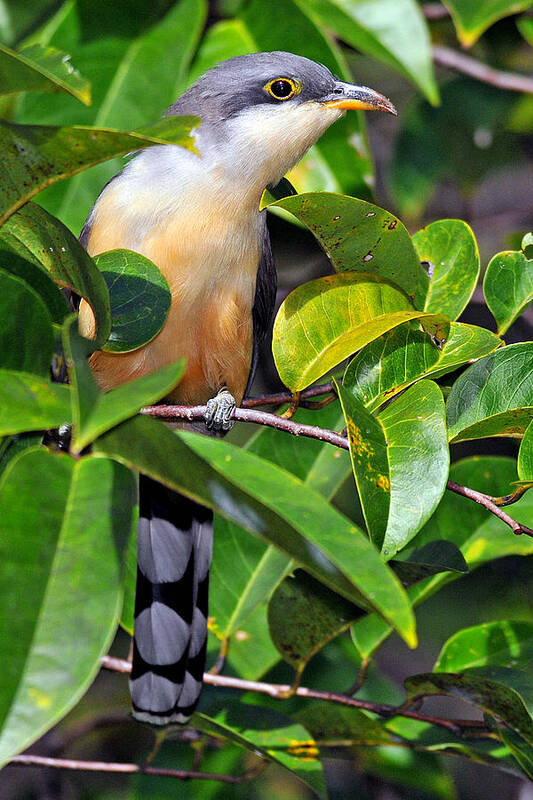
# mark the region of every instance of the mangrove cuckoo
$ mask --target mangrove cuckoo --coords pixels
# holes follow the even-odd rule
[[[275,302],[276,278],[264,212],[259,209],[264,188],[277,184],[284,175],[347,109],[374,109],[397,113],[388,99],[371,89],[337,80],[326,67],[290,53],[274,52],[239,56],[219,64],[196,81],[165,113],[172,115],[197,115],[202,120],[194,135],[199,156],[179,146],[155,146],[136,155],[103,189],[82,230],[81,241],[91,255],[119,248],[133,249],[151,259],[166,276],[173,298],[166,323],[157,337],[140,349],[124,354],[97,352],[90,362],[101,387],[106,390],[186,357],[186,369],[183,379],[167,399],[173,403],[207,404],[205,422],[208,429],[228,431],[234,406],[241,402],[252,379],[259,346],[268,330]],[[130,685],[134,716],[155,724],[187,721],[194,710],[201,690],[206,651],[208,577],[212,547],[212,514],[208,509],[141,476],[140,519],[138,530],[138,562],[133,661]],[[83,301],[80,310],[80,331],[91,337],[94,323],[89,307]]]

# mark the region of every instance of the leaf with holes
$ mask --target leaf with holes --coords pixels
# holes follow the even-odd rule
[[[480,261],[479,252],[475,236],[469,225],[461,220],[446,219],[434,222],[417,232],[413,237],[413,243],[420,260],[430,264],[431,274],[427,291],[420,291],[415,300],[415,306],[425,311],[444,314],[452,320],[457,319],[468,303],[476,287],[480,269]]]
[[[345,272],[371,273],[395,283],[413,299],[422,273],[418,257],[406,228],[401,221],[388,211],[365,201],[343,195],[326,192],[317,192],[287,197],[271,205],[288,211],[309,228],[322,246],[336,271]]]

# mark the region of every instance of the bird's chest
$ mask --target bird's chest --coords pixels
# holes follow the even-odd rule
[[[252,311],[255,293],[256,276],[261,254],[263,222],[259,215],[224,214],[219,207],[205,207],[164,222],[164,226],[152,230],[138,249],[156,263],[168,280],[172,296],[171,308],[164,328],[149,347],[146,357],[159,365],[183,356],[188,360],[186,374],[172,396],[173,401],[196,403],[205,402],[225,384],[240,403],[246,386],[251,363],[253,340]]]

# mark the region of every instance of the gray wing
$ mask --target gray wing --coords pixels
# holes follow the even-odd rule
[[[253,350],[251,368],[245,393],[245,398],[251,387],[254,377],[262,344],[269,332],[275,306],[277,287],[277,274],[271,248],[270,238],[267,226],[265,222],[262,254],[257,274],[254,304],[252,312],[253,322]]]

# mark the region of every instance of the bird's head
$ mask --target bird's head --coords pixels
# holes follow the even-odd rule
[[[261,187],[275,183],[292,167],[332,124],[349,110],[378,110],[396,114],[395,108],[387,98],[370,88],[337,80],[326,67],[303,57],[284,52],[265,52],[236,57],[221,63],[207,72],[181,96],[169,110],[171,114],[197,114],[202,120],[198,142],[200,153],[209,160],[218,159],[218,166],[224,166]]]

